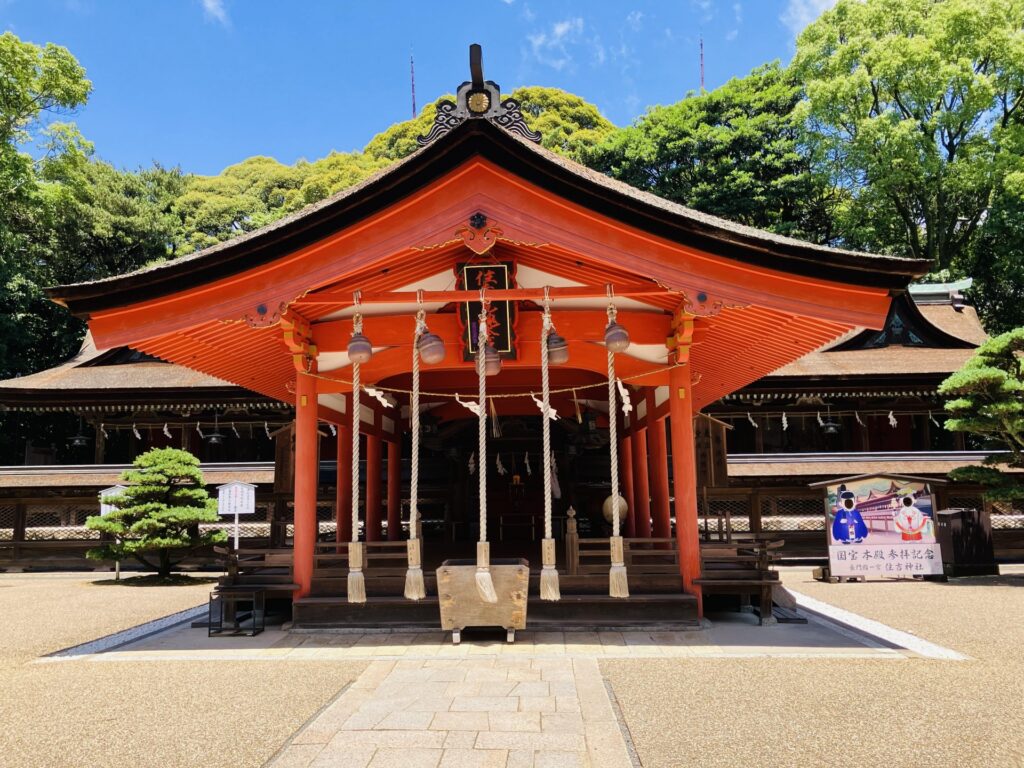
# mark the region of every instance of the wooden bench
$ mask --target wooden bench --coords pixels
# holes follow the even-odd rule
[[[221,592],[258,590],[276,596],[289,595],[299,588],[294,582],[292,569],[293,555],[291,548],[242,549],[236,550],[215,546],[214,551],[224,562],[225,574],[219,581],[217,590]]]
[[[757,596],[758,602],[756,609],[761,625],[775,623],[772,611],[774,587],[780,583],[778,574],[773,565],[785,542],[781,540],[769,541],[754,540],[746,542],[718,543],[703,546],[701,550],[702,574],[694,583],[700,584],[703,594],[716,594],[733,595],[746,599]]]

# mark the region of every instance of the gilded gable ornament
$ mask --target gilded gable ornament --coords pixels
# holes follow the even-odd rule
[[[419,146],[425,146],[449,132],[468,119],[485,119],[507,130],[535,143],[540,143],[542,135],[527,126],[519,103],[514,99],[501,100],[499,87],[495,82],[483,80],[481,45],[471,44],[470,49],[470,60],[471,80],[463,83],[458,88],[455,102],[443,100],[438,103],[435,121],[428,133],[417,138]]]

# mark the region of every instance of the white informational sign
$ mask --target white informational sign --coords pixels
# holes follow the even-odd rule
[[[239,515],[255,513],[255,494],[256,486],[251,484],[238,481],[233,481],[218,487],[218,513],[222,516],[234,517],[234,548],[237,552],[239,546]]]
[[[936,543],[932,497],[928,485],[921,482],[902,482],[892,477],[878,476],[858,479],[835,485],[828,485],[828,549],[831,575],[843,577],[858,576],[897,577],[943,574],[940,546]]]
[[[111,487],[104,489],[99,492],[100,510],[100,515],[105,516],[117,509],[115,506],[107,502],[107,497],[114,497],[121,494],[128,489],[126,486],[116,485]]]

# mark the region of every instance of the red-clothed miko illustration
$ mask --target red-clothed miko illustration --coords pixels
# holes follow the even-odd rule
[[[902,497],[900,504],[893,513],[893,519],[896,529],[900,531],[903,541],[922,541],[922,532],[927,523],[927,517],[914,505],[914,498],[911,493]]]

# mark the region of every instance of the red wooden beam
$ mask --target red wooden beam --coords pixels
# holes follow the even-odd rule
[[[420,300],[427,303],[472,302],[480,300],[479,290],[446,290],[442,291],[408,291],[376,292],[361,294],[360,299],[361,304],[406,303],[414,305]],[[328,305],[348,306],[355,304],[354,292],[348,291],[325,291],[318,293],[311,293],[295,301],[291,306]],[[607,296],[607,287],[603,284],[565,287],[550,287],[549,292],[550,299],[567,298],[603,298]],[[543,300],[544,288],[492,289],[486,292],[487,299],[495,301]],[[663,295],[669,293],[667,289],[652,282],[613,285],[615,296],[621,297]]]

